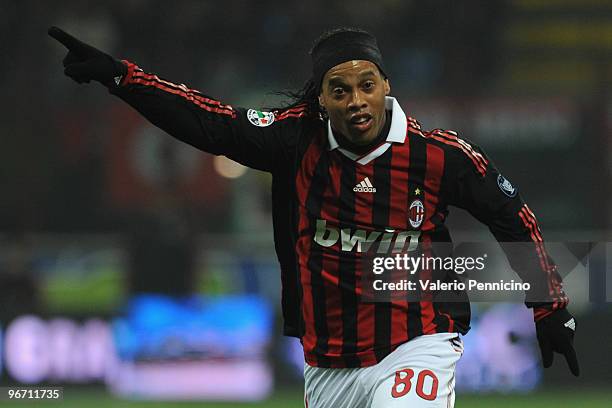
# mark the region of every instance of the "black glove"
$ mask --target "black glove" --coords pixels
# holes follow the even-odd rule
[[[560,309],[536,322],[536,331],[540,349],[541,349],[543,364],[545,368],[551,367],[553,360],[553,352],[557,352],[564,355],[567,361],[569,368],[573,375],[579,376],[579,367],[575,350],[573,346],[573,341],[576,325],[574,317],[565,309]]]
[[[119,85],[127,70],[125,66],[122,62],[103,52],[89,45],[82,42],[61,29],[57,27],[50,27],[47,33],[66,47],[69,51],[63,60],[63,64],[65,68],[64,73],[78,83],[89,83],[91,79],[97,81],[106,86],[114,86]]]

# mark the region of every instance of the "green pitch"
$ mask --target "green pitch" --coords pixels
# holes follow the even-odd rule
[[[117,408],[166,408],[170,407],[187,408],[195,407],[218,408],[238,408],[242,407],[259,408],[303,408],[301,390],[278,392],[268,401],[256,403],[169,402],[127,401],[114,399],[103,391],[95,390],[71,389],[66,388],[64,392],[64,400],[55,402],[32,402],[20,401],[16,402],[4,401],[0,402],[0,408],[8,407],[23,408],[39,407],[86,408],[100,408],[104,407]],[[612,398],[612,391],[596,390],[598,391],[573,390],[575,391],[551,392],[542,392],[526,395],[459,395],[456,402],[456,408],[554,408],[610,408]]]

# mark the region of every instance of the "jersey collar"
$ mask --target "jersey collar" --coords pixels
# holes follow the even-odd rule
[[[397,101],[394,97],[386,97],[385,102],[385,108],[392,110],[391,120],[391,124],[388,135],[385,142],[377,148],[363,156],[357,155],[340,147],[333,133],[330,121],[327,121],[327,133],[329,146],[329,150],[337,149],[349,158],[362,164],[365,164],[383,154],[392,143],[404,143],[406,135],[407,121],[405,114]]]

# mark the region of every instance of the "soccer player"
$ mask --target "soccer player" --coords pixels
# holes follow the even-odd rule
[[[450,205],[464,208],[488,226],[522,279],[545,291],[545,298],[526,300],[533,310],[544,366],[551,366],[554,352],[563,353],[573,374],[579,371],[573,344],[575,322],[566,308],[568,301],[555,265],[546,252],[535,216],[517,193],[517,189],[501,175],[481,149],[449,130],[424,131],[416,120],[406,115],[391,93],[391,86],[375,37],[359,29],[339,29],[321,35],[312,50],[312,76],[290,107],[269,112],[237,107],[223,103],[196,90],[160,78],[125,60],[120,61],[56,28],[52,27],[48,33],[70,50],[64,60],[65,74],[79,83],[97,81],[167,133],[206,152],[227,157],[252,168],[272,173],[274,243],[281,268],[284,334],[301,338],[305,359],[305,406],[315,408],[449,407],[454,405],[454,368],[463,351],[460,336],[468,332],[470,313],[466,296],[459,302],[436,302],[431,293],[418,300],[394,299],[384,302],[367,302],[362,299],[365,270],[362,263],[370,249],[380,253],[400,252],[415,243],[429,251],[433,242],[451,242],[444,223]],[[505,243],[516,243],[529,247],[529,252],[511,250]]]

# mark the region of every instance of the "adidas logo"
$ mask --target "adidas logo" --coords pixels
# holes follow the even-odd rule
[[[356,185],[353,189],[354,192],[369,192],[374,193],[376,192],[376,188],[372,185],[368,177],[366,177],[366,178]]]
[[[571,318],[569,321],[564,324],[564,326],[574,331],[576,326],[574,318]]]
[[[119,86],[120,83],[122,79],[122,75],[119,75],[114,77],[114,81],[117,86]]]

